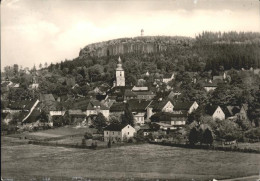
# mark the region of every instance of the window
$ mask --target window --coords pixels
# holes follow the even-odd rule
[[[107,134],[108,136],[108,131]]]
[[[128,127],[129,129],[129,126]]]
[[[129,136],[129,131],[128,134]]]
[[[114,136],[114,131],[113,134]]]

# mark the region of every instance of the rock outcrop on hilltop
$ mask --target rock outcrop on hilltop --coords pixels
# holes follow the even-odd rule
[[[93,56],[98,57],[116,55],[130,53],[150,53],[166,51],[168,49],[172,46],[177,45],[188,46],[192,46],[195,40],[191,38],[187,37],[179,37],[159,36],[148,36],[144,37],[126,38],[112,40],[103,42],[95,43],[88,45],[82,49],[81,50],[79,54],[80,57],[90,56],[93,57]]]

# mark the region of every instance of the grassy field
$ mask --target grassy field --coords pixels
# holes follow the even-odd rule
[[[90,178],[96,180],[111,179],[124,180],[134,178],[134,180],[156,179],[156,178],[172,180],[191,180],[192,178],[196,180],[209,180],[213,178],[221,179],[222,178],[230,178],[254,175],[258,175],[260,168],[260,155],[256,154],[229,152],[213,151],[178,148],[147,144],[118,147],[107,149],[96,150],[55,147],[22,144],[12,145],[8,144],[10,138],[3,137],[1,151],[2,152],[1,169],[3,178],[12,178],[22,180],[28,180],[32,179],[41,180],[44,178],[51,178],[51,180],[70,180],[74,177]]]
[[[53,138],[57,139],[66,137],[75,136],[82,136],[86,133],[84,132],[92,132],[90,133],[96,132],[96,130],[91,128],[78,128],[71,126],[64,126],[66,127],[61,127],[53,129],[44,130],[33,132],[27,132],[19,134],[9,135],[7,136],[10,137],[18,138],[21,137],[26,137],[27,139],[36,140],[41,140]]]

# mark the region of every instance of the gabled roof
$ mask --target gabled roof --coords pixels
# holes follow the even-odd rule
[[[152,107],[154,111],[161,111],[169,101],[174,105],[174,103],[169,99],[167,98],[161,101],[153,101],[150,106]]]
[[[100,108],[100,110],[109,110],[109,108],[102,104],[98,101],[90,101],[87,107],[87,110],[97,110],[95,109]]]
[[[129,97],[137,97],[137,95],[135,93],[128,89],[126,89],[124,93],[124,96]]]
[[[107,96],[108,95],[102,95],[98,94],[97,96],[96,94],[96,99],[99,101],[105,100]]]
[[[153,95],[155,94],[151,91],[139,91],[134,93],[137,95]]]
[[[223,110],[220,106],[216,105],[208,105],[210,106],[206,106],[205,110],[205,114],[206,113],[212,116],[215,112],[218,107],[220,107],[222,110],[223,112]]]
[[[39,110],[35,109],[34,109],[28,118],[23,121],[23,123],[30,123],[38,121],[40,118],[41,112]]]
[[[152,101],[141,100],[135,99],[130,100],[128,102],[129,108],[130,108],[132,112],[145,112],[147,107],[149,106]]]
[[[15,110],[30,110],[33,106],[37,100],[21,100],[23,101],[8,102],[10,103],[6,106],[9,108]]]
[[[163,78],[164,79],[168,79],[172,78],[172,77],[174,73],[168,73],[164,75]]]
[[[113,103],[113,104],[110,108],[110,112],[121,112],[125,111],[126,105],[126,104],[122,102],[120,103]]]
[[[108,126],[104,128],[104,131],[120,131],[125,127],[128,125],[120,124],[112,124],[108,125]]]
[[[6,113],[1,113],[2,120],[3,119],[9,119],[13,116],[10,115],[12,114],[8,112]]]
[[[189,110],[192,105],[193,105],[194,101],[192,102],[175,102],[173,110]]]
[[[226,110],[225,112],[226,116],[231,117],[229,116],[234,116],[236,114],[240,112],[240,107],[238,106],[228,106],[227,105]]]
[[[41,94],[40,97],[40,101],[55,101],[55,99],[53,95],[51,94]]]
[[[217,87],[217,83],[219,82],[216,81],[212,81],[212,83],[208,82],[209,83],[205,83],[204,82],[203,87]]]

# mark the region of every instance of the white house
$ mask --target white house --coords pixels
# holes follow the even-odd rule
[[[214,120],[219,119],[220,120],[224,120],[225,118],[225,114],[221,108],[220,106],[213,106],[209,109],[209,113],[208,111],[209,115],[211,115],[213,119]]]
[[[112,142],[119,142],[128,140],[128,139],[133,137],[136,132],[136,131],[132,126],[128,124],[128,125],[111,124],[105,128],[104,129],[104,141],[107,142],[110,140]]]

